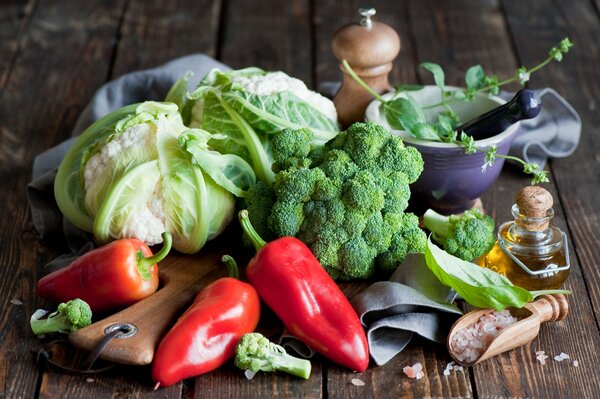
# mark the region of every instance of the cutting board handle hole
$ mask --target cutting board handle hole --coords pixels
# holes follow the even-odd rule
[[[108,335],[116,331],[120,331],[121,333],[115,335],[115,338],[121,339],[130,337],[134,335],[138,332],[138,328],[134,325],[129,323],[116,323],[106,327],[103,334]]]

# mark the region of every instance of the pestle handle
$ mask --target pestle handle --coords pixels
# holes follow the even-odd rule
[[[498,134],[502,132],[512,125],[522,120],[531,119],[537,116],[541,110],[541,100],[535,91],[527,89],[522,89],[508,102],[481,115],[459,126],[456,130],[459,132],[463,131],[477,140],[488,138]]]

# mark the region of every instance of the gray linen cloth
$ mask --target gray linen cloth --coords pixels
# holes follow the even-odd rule
[[[376,365],[384,364],[403,349],[415,334],[437,342],[444,342],[449,327],[461,311],[451,304],[454,297],[453,292],[439,282],[426,266],[422,255],[410,255],[388,281],[376,282],[354,298],[351,302],[366,329],[370,351]],[[77,136],[96,120],[114,110],[126,105],[147,100],[162,100],[173,83],[187,71],[195,72],[189,83],[192,88],[207,72],[217,67],[228,71],[228,67],[203,54],[195,54],[174,60],[156,68],[127,74],[102,86],[82,113],[73,131],[73,136]],[[52,241],[65,239],[72,252],[48,264],[49,271],[64,266],[77,256],[93,247],[91,237],[76,228],[63,218],[54,201],[53,183],[57,167],[74,139],[71,139],[39,155],[34,161],[32,182],[28,186],[28,195],[34,225],[43,238]],[[303,356],[311,356],[314,352],[292,337],[284,333],[280,342]],[[548,149],[555,151],[554,156],[559,156],[569,145],[564,145],[557,149],[551,144],[537,145],[541,150]],[[562,130],[556,127],[557,136],[561,136]],[[566,144],[574,142],[564,139]],[[577,128],[576,122],[571,128]]]

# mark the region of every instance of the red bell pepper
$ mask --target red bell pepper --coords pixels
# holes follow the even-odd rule
[[[39,296],[53,302],[60,303],[77,298],[82,299],[89,304],[93,312],[105,311],[128,306],[152,294],[157,290],[159,282],[157,263],[164,259],[170,251],[172,242],[170,233],[164,233],[162,237],[164,243],[162,248],[157,254],[153,255],[151,249],[143,242],[137,239],[120,239],[86,253],[64,268],[60,269],[45,276],[39,280],[36,286],[36,291]]]
[[[292,334],[316,351],[335,362],[356,371],[362,372],[368,367],[369,355],[365,333],[356,313],[346,297],[336,283],[323,268],[307,246],[298,239],[291,237],[282,237],[267,244],[255,231],[248,218],[248,212],[244,210],[238,214],[244,231],[258,252],[247,266],[246,275],[263,300],[277,315]]]
[[[157,383],[155,389],[161,386],[169,386],[184,379],[200,375],[216,369],[233,357],[237,343],[243,335],[254,331],[258,323],[260,315],[260,299],[255,289],[250,284],[237,280],[237,267],[231,257],[225,256],[223,259],[229,267],[230,277],[220,278],[201,290],[190,307],[185,311],[161,341],[156,351],[153,362],[152,377]]]

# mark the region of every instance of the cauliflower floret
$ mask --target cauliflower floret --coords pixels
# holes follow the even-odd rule
[[[165,223],[166,218],[165,215],[161,183],[157,184],[153,194],[146,207],[142,208],[130,214],[122,227],[121,237],[133,237],[145,242],[149,246],[162,243],[162,233],[166,230]]]
[[[92,156],[85,165],[83,174],[84,178],[86,192],[91,186],[98,176],[108,173],[112,160],[122,152],[132,147],[148,148],[152,148],[156,146],[156,128],[154,125],[145,123],[132,126],[103,146],[101,150]]]
[[[297,96],[325,115],[332,120],[337,121],[337,113],[334,105],[332,101],[316,92],[308,89],[304,82],[296,78],[291,77],[280,71],[275,72],[269,72],[264,75],[237,76],[232,79],[234,83],[241,86],[250,93],[258,95],[273,95],[288,90],[292,92]]]
[[[162,239],[161,235],[165,230],[164,221],[152,213],[149,207],[141,208],[136,212],[131,212],[122,227],[121,236],[122,238],[129,237],[136,238],[144,242],[150,246],[161,243]]]
[[[142,148],[147,149],[156,147],[156,127],[152,124],[145,123],[132,126],[106,144],[94,155],[88,161],[84,167],[84,174],[85,188],[88,193],[94,184],[101,184],[101,177],[108,175],[112,176],[112,163],[115,158],[123,155],[125,151],[136,148]],[[165,215],[161,187],[159,182],[154,190],[152,196],[147,202],[145,207],[141,207],[129,213],[117,238],[134,237],[150,245],[154,245],[162,242],[161,234],[166,230],[165,223]]]

